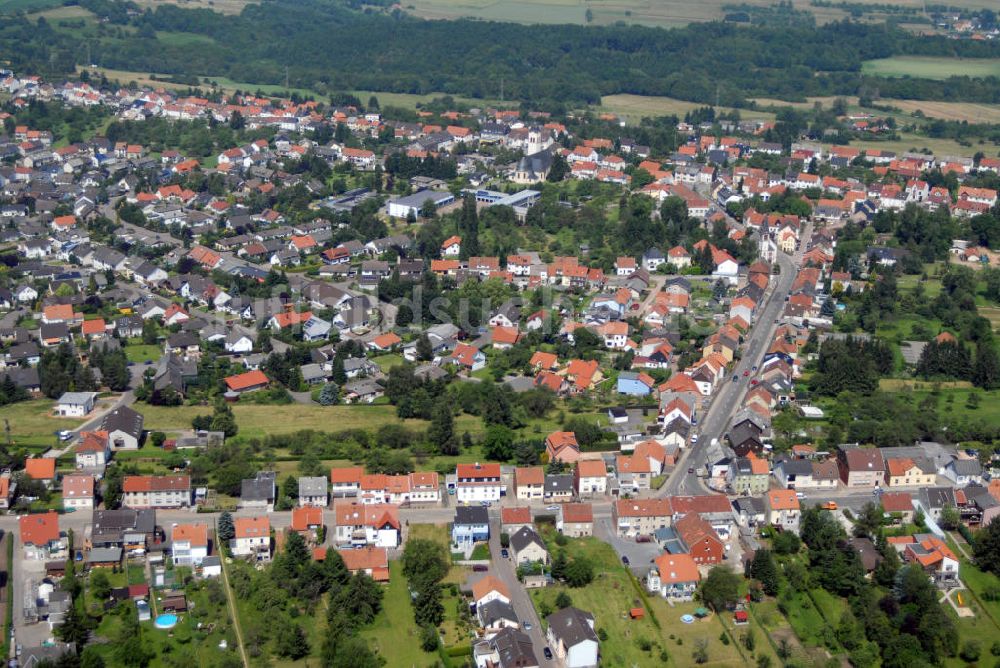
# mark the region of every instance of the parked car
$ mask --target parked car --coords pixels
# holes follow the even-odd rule
[[[622,555],[621,560],[624,565],[629,565],[630,561],[627,555]]]
[[[837,510],[838,506],[836,502],[832,501],[827,501],[821,505],[821,508],[825,510]]]
[[[524,621],[523,628],[526,630],[530,630],[534,627],[533,626],[531,622],[526,621],[525,623]]]
[[[509,550],[505,548],[504,548],[502,549],[501,550],[501,554],[502,558],[509,558]]]
[[[550,648],[549,647],[545,647],[544,649],[543,647],[543,654],[546,660],[552,660],[553,658],[553,654]]]
[[[488,571],[488,566],[484,565],[476,564],[477,565],[473,565],[473,571],[476,572],[484,572]]]

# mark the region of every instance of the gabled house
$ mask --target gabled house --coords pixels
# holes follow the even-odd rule
[[[797,534],[799,529],[799,522],[801,513],[799,500],[794,490],[785,489],[783,490],[770,490],[766,496],[767,519],[768,523],[785,531],[790,531]]]
[[[490,531],[489,524],[489,515],[487,509],[481,506],[460,506],[455,509],[455,515],[451,531],[451,539],[453,544],[470,554],[475,543],[489,540]]]
[[[546,638],[555,655],[565,668],[591,668],[598,666],[599,656],[599,639],[594,628],[595,622],[592,614],[571,606],[553,613],[546,618],[547,627]]]
[[[510,544],[511,554],[515,564],[520,565],[539,562],[544,564],[548,562],[548,554],[544,542],[534,528],[529,526],[523,526],[510,537]]]
[[[564,503],[557,512],[556,527],[559,532],[566,536],[575,538],[593,536],[593,509],[590,503]]]
[[[878,448],[861,448],[851,445],[841,445],[838,450],[837,459],[842,481],[849,487],[878,487],[885,480],[885,464],[881,452]]]
[[[171,556],[175,565],[182,566],[200,566],[209,553],[208,525],[204,523],[194,523],[190,524],[176,524],[172,527],[170,539],[171,543]]]
[[[656,559],[646,578],[647,590],[670,600],[691,601],[701,578],[698,566],[690,554],[684,553],[673,554],[667,551]]]
[[[691,557],[697,564],[704,565],[721,563],[725,555],[725,547],[722,541],[709,523],[696,513],[689,513],[674,522],[673,528],[686,547]]]
[[[370,545],[395,549],[400,544],[401,526],[398,514],[398,506],[387,504],[374,504],[342,503],[335,505],[336,523],[335,538],[337,545],[350,545],[355,547]]]
[[[65,558],[68,546],[66,535],[59,530],[59,517],[56,512],[51,510],[45,513],[22,515],[19,520],[19,530],[24,558],[28,560],[49,560]]]
[[[247,558],[251,560],[265,562],[271,559],[271,547],[270,522],[268,516],[257,516],[255,517],[238,517],[234,519],[234,536],[230,541],[230,549],[233,556]]]
[[[542,499],[544,494],[544,489],[545,475],[542,467],[539,466],[535,467],[519,467],[515,468],[514,475],[515,497],[519,500],[529,500]]]
[[[573,463],[580,459],[580,447],[578,443],[574,432],[568,432],[560,431],[551,433],[546,437],[545,442],[546,453],[550,462],[556,461],[564,463]]]

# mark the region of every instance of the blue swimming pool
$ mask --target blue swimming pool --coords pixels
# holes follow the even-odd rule
[[[177,615],[169,613],[158,615],[153,624],[159,629],[172,629],[177,623],[178,619]]]

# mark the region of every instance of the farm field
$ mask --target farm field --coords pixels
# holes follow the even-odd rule
[[[917,78],[938,79],[945,79],[952,76],[964,76],[977,77],[1000,76],[1000,59],[965,59],[938,57],[899,56],[890,58],[867,61],[863,64],[863,73],[888,77],[912,76]]]
[[[143,8],[150,8],[155,9],[157,6],[171,4],[186,9],[209,9],[222,14],[239,14],[247,4],[257,4],[246,0],[137,0],[136,4]]]
[[[724,0],[710,0],[706,2],[692,2],[686,0],[521,0],[514,2],[501,2],[497,0],[414,0],[405,6],[414,15],[430,19],[453,19],[466,17],[487,20],[527,23],[553,24],[560,23],[604,25],[620,22],[650,26],[671,27],[722,19],[726,12],[725,5],[732,4]],[[846,15],[841,9],[810,7],[819,24],[842,19]],[[764,7],[773,4],[764,0],[749,0],[746,4]],[[587,21],[587,9],[591,12],[591,21]]]
[[[681,117],[688,112],[707,105],[666,97],[646,96],[627,94],[617,94],[602,97],[600,110],[613,113],[636,122],[643,117],[660,116],[673,114]],[[740,115],[745,118],[756,118],[770,120],[774,118],[774,114],[768,112],[740,109]]]
[[[887,98],[880,98],[876,104],[894,107],[900,110],[903,114],[893,114],[898,118],[908,119],[918,110],[927,117],[958,121],[1000,123],[1000,105],[935,101],[910,100]],[[797,109],[811,109],[817,101],[828,107],[839,97],[843,97],[852,111],[865,111],[858,106],[858,98],[854,96],[823,96],[821,97],[809,97],[803,102],[791,102],[779,99],[763,98],[755,98],[754,101],[761,107],[775,106],[780,107],[790,106]]]

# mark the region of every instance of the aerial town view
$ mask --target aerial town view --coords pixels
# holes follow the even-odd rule
[[[9,668],[642,668],[646,667],[857,668],[1000,668],[1000,0],[840,0],[56,0],[0,0],[0,649]]]

